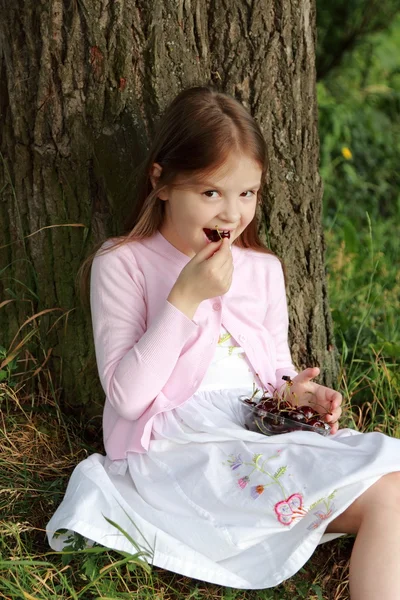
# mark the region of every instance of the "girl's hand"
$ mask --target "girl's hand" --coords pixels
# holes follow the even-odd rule
[[[179,292],[190,302],[197,305],[204,300],[225,294],[229,289],[232,283],[233,267],[233,262],[232,253],[230,247],[230,240],[227,238],[223,238],[217,242],[213,242],[208,244],[192,258],[182,270],[173,288],[174,293]]]
[[[319,375],[320,371],[319,367],[315,367],[305,369],[292,379],[292,384],[290,388],[290,392],[295,395],[296,405],[309,405],[320,413],[325,416],[325,420],[332,424],[331,434],[336,433],[339,427],[338,421],[342,412],[341,406],[342,400],[342,395],[338,392],[330,388],[317,384],[311,380]],[[328,411],[332,414],[325,415]]]

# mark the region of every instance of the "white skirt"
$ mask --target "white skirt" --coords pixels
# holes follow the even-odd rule
[[[105,518],[115,523],[141,546],[152,553],[152,564],[190,577],[221,585],[245,589],[259,589],[275,586],[296,573],[311,556],[317,545],[339,536],[325,533],[326,526],[384,474],[400,470],[400,441],[378,433],[362,434],[346,428],[327,438],[312,432],[294,432],[267,437],[243,428],[243,408],[238,401],[238,395],[249,393],[248,386],[244,388],[199,391],[182,406],[156,417],[149,449],[146,454],[129,454],[127,459],[113,462],[97,453],[78,464],[71,477],[64,499],[47,526],[48,541],[54,550],[62,549],[68,534],[53,537],[54,532],[61,528],[77,532],[86,538],[110,548],[135,553],[136,549],[125,535]]]

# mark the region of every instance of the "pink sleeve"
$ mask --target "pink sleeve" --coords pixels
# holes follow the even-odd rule
[[[287,304],[285,287],[283,271],[280,262],[276,259],[272,264],[268,284],[271,301],[268,307],[264,324],[274,340],[276,348],[276,380],[275,387],[279,389],[285,382],[281,379],[283,375],[287,375],[292,378],[296,376],[297,372],[292,362],[288,341],[288,328],[289,324]]]
[[[130,420],[137,420],[160,392],[168,380],[176,364],[182,349],[186,342],[199,326],[166,300],[157,316],[146,330],[147,313],[144,290],[144,277],[137,265],[133,254],[126,246],[104,254],[95,256],[91,272],[90,299],[95,350],[99,377],[104,391],[111,405],[121,417]]]

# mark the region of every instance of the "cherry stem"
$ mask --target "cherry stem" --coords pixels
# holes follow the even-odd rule
[[[221,240],[223,239],[220,233],[219,228],[218,226],[215,226],[215,230],[216,229],[219,236]]]

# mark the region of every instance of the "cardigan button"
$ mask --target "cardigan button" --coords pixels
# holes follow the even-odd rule
[[[221,304],[218,302],[214,302],[212,306],[212,307],[214,311],[218,311],[221,310]]]
[[[239,341],[245,341],[246,337],[242,334],[241,334],[237,337],[239,337]]]

